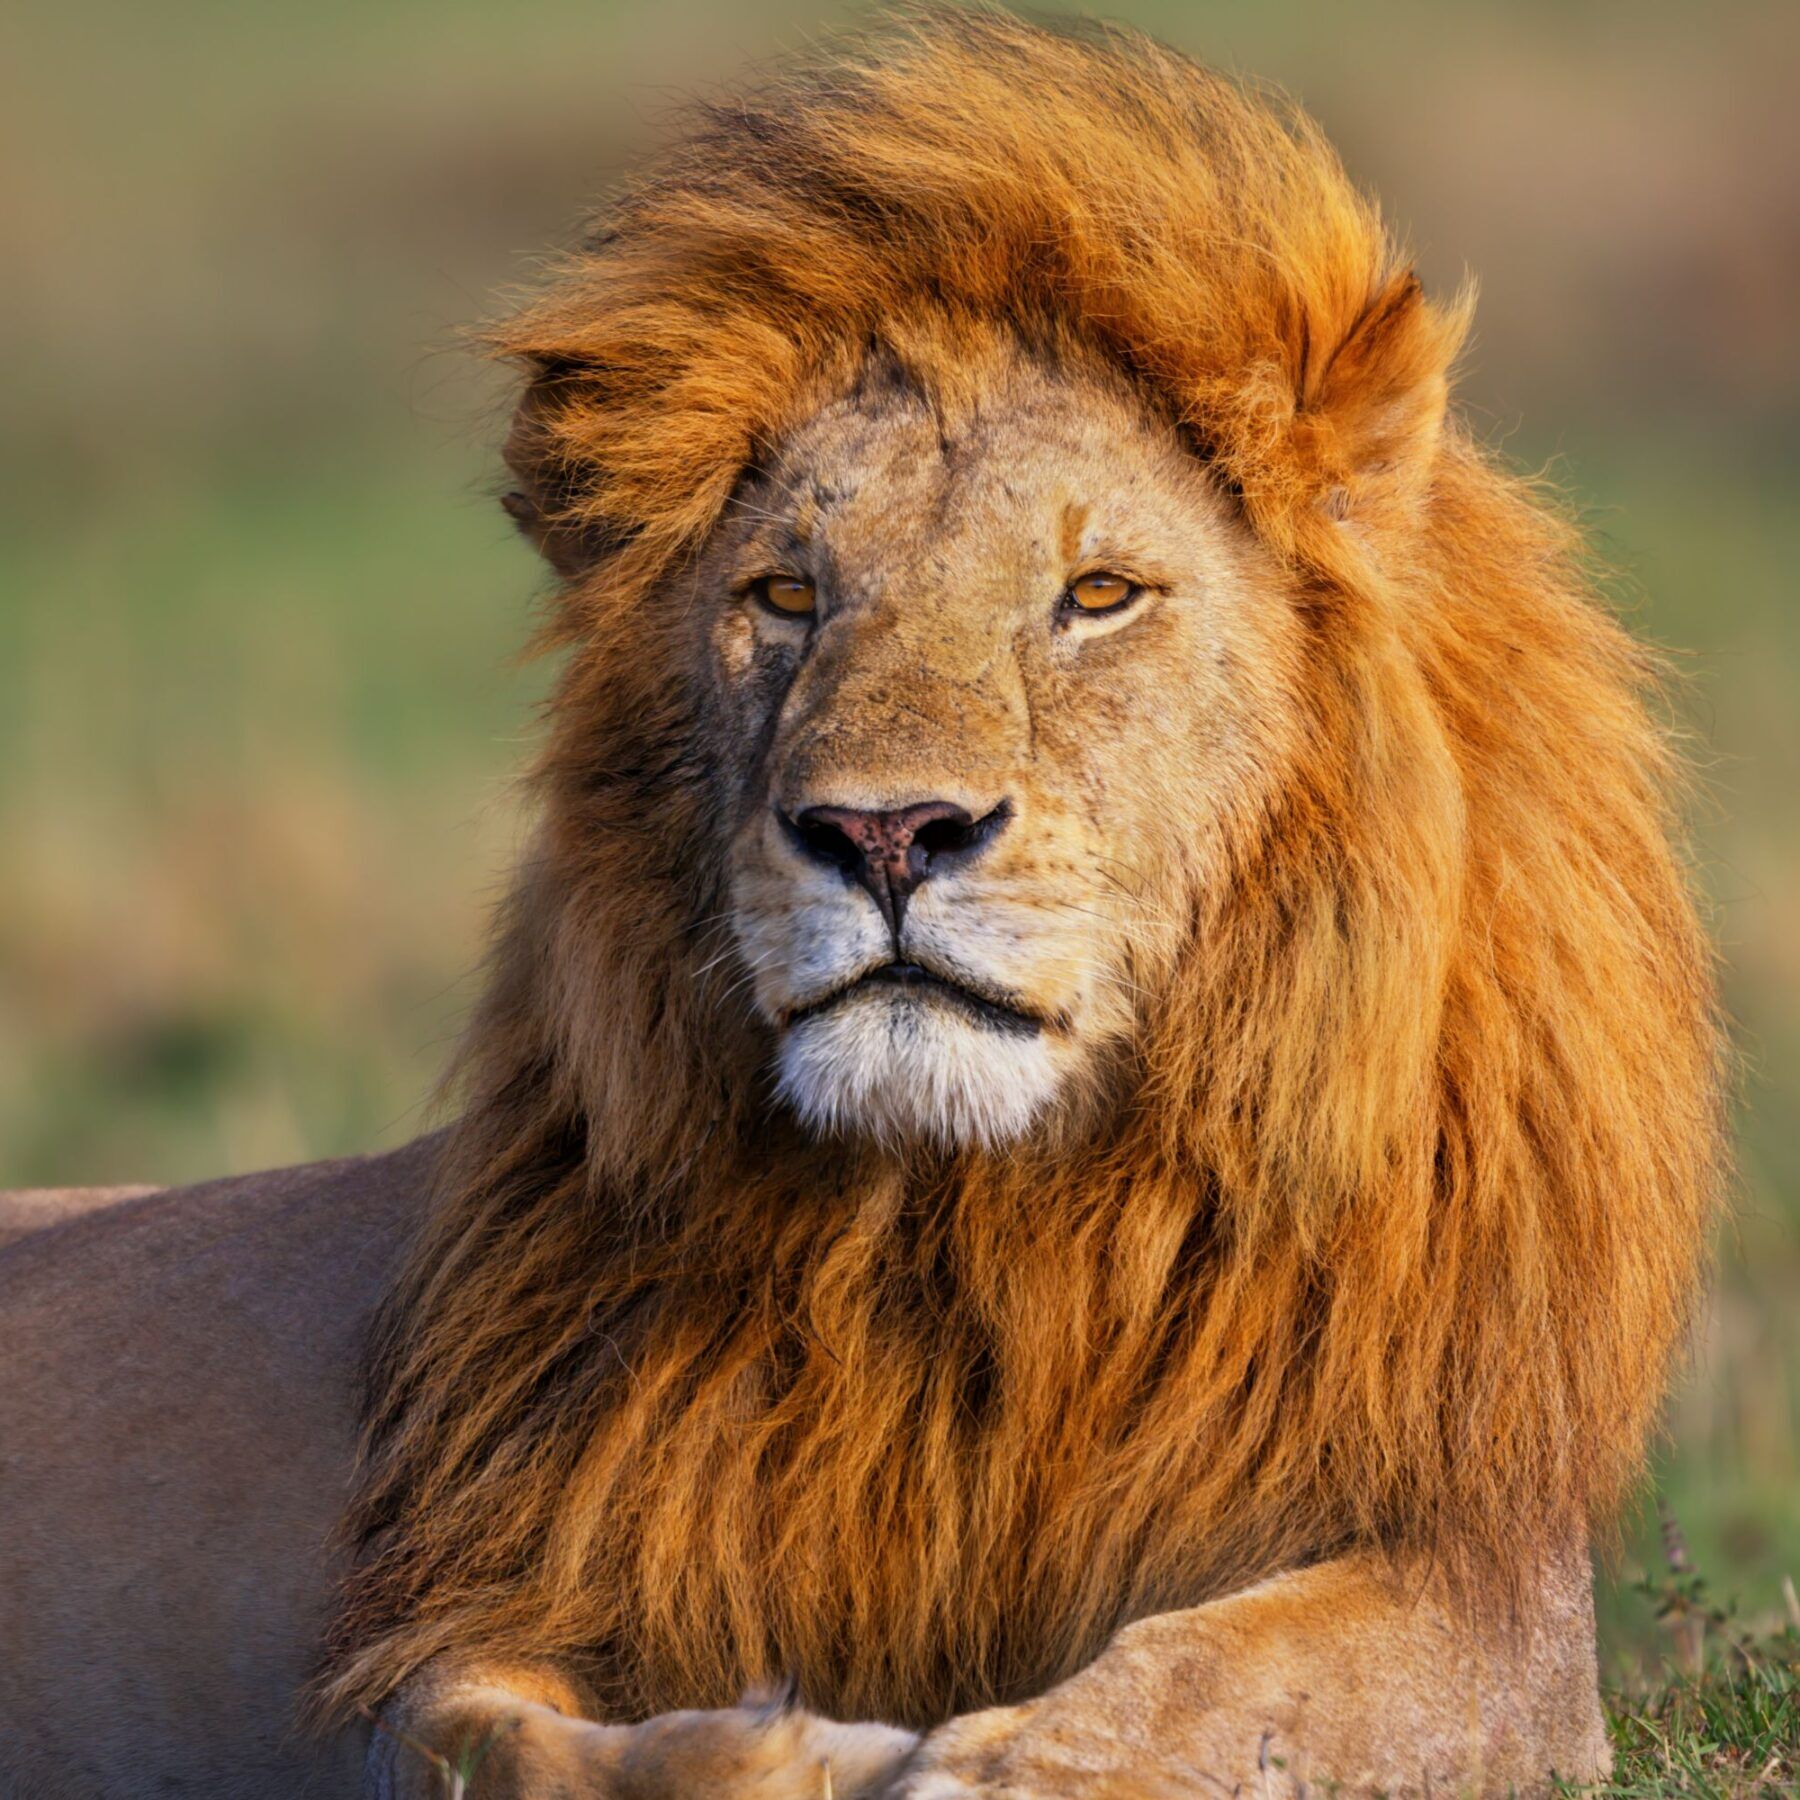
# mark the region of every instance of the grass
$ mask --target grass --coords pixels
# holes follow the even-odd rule
[[[1666,1796],[1694,1796],[1698,1800],[1737,1800],[1739,1796],[1790,1795],[1800,1791],[1800,1630],[1788,1627],[1769,1637],[1744,1637],[1728,1652],[1712,1654],[1701,1671],[1675,1675],[1648,1691],[1607,1696],[1609,1727],[1617,1759],[1612,1781],[1585,1791],[1599,1800],[1662,1800]]]
[[[1670,1640],[1669,1656],[1652,1675],[1616,1686],[1603,1694],[1615,1756],[1612,1780],[1598,1787],[1563,1789],[1599,1800],[1735,1800],[1800,1793],[1800,1606],[1791,1577],[1782,1578],[1785,1617],[1748,1624],[1714,1601],[1704,1577],[1694,1569],[1682,1534],[1664,1517],[1670,1568],[1660,1580],[1641,1584]]]

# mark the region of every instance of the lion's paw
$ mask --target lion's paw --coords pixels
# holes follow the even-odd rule
[[[1142,1757],[1092,1720],[1084,1729],[1036,1705],[967,1714],[930,1735],[921,1745],[886,1800],[1102,1800],[1192,1800],[1193,1784],[1176,1779],[1168,1769],[1141,1767]]]
[[[877,1724],[843,1724],[782,1704],[750,1701],[724,1710],[669,1712],[634,1726],[602,1726],[523,1699],[495,1700],[480,1710],[468,1709],[430,1734],[454,1746],[447,1755],[405,1729],[383,1725],[371,1747],[367,1793],[375,1800],[424,1800],[444,1794],[454,1771],[462,1770],[471,1800],[743,1800],[869,1800],[889,1785],[919,1741],[912,1732]]]
[[[610,1771],[617,1800],[691,1800],[700,1794],[716,1800],[861,1800],[878,1792],[890,1781],[919,1740],[910,1732],[881,1724],[837,1722],[797,1709],[751,1703],[715,1711],[670,1713],[630,1729]]]

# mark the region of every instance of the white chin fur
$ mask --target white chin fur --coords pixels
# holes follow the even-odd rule
[[[778,1057],[778,1091],[809,1128],[820,1134],[862,1135],[891,1144],[926,1141],[947,1147],[1003,1145],[1022,1136],[1050,1103],[1058,1083],[1051,1050],[1042,1035],[1015,1035],[979,1024],[944,1003],[913,995],[857,994],[790,1028],[783,1036]]]

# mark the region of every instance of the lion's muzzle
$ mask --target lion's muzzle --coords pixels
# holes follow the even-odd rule
[[[930,799],[891,810],[873,810],[821,805],[806,807],[793,817],[777,807],[777,819],[802,854],[839,870],[869,893],[890,928],[898,953],[906,905],[915,891],[935,872],[967,863],[1003,830],[1014,808],[1004,799],[978,819],[952,800]]]

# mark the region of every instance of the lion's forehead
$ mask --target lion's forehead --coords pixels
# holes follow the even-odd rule
[[[846,584],[883,583],[908,564],[929,578],[1015,578],[1069,561],[1085,549],[1085,540],[1141,528],[1193,528],[1206,508],[1204,486],[1183,469],[1170,428],[1095,373],[1041,368],[1025,360],[968,389],[894,377],[854,388],[826,404],[788,436],[743,515],[744,528],[773,551],[783,548],[827,561],[832,574]]]

